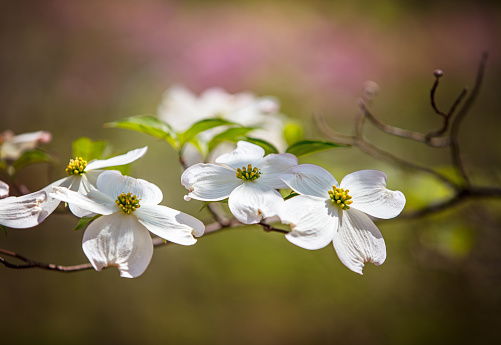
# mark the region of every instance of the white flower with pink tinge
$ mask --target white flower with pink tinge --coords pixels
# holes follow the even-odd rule
[[[46,131],[40,131],[20,134],[16,135],[11,131],[8,130],[1,134],[0,135],[0,159],[5,160],[15,160],[19,158],[24,152],[35,149],[39,143],[47,143],[51,141],[52,137],[50,133]]]
[[[403,210],[406,201],[404,195],[399,191],[391,191],[386,188],[387,177],[383,172],[376,170],[364,170],[351,173],[344,177],[339,185],[336,180],[328,171],[318,166],[309,164],[302,164],[292,169],[291,174],[285,174],[280,177],[290,188],[300,195],[285,201],[278,214],[282,222],[291,226],[291,232],[285,236],[290,242],[303,248],[313,250],[322,248],[332,242],[339,258],[350,270],[360,274],[366,262],[370,262],[380,266],[386,259],[386,249],[384,240],[380,232],[369,216],[385,219],[396,217]]]
[[[161,190],[155,185],[144,180],[121,175],[119,171],[106,171],[99,175],[97,182],[97,190],[91,190],[86,196],[63,187],[53,187],[54,192],[49,195],[59,200],[76,205],[93,213],[103,215],[89,224],[83,236],[83,250],[93,267],[98,271],[105,267],[114,266],[118,268],[122,277],[133,278],[141,275],[146,269],[153,255],[153,243],[149,232],[171,242],[183,245],[193,245],[197,241],[195,237],[202,236],[205,230],[204,224],[192,216],[159,204],[163,198]]]

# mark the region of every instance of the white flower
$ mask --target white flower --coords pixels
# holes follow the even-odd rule
[[[28,228],[33,227],[41,223],[49,214],[39,205],[47,199],[47,194],[43,191],[37,191],[39,192],[32,193],[18,197],[8,197],[0,200],[0,225],[12,228]]]
[[[280,104],[274,97],[257,97],[251,93],[243,93],[231,94],[220,88],[210,88],[201,93],[199,98],[183,86],[173,86],[165,92],[161,103],[158,108],[159,118],[170,124],[175,131],[185,131],[195,123],[204,119],[213,118],[220,118],[250,127],[261,127],[251,132],[252,136],[258,138],[269,141],[280,150],[284,150],[287,146],[283,137],[285,117],[279,113]],[[207,141],[213,137],[217,131],[210,130],[202,133],[202,138]]]
[[[369,216],[385,219],[396,217],[403,209],[405,205],[405,196],[399,191],[393,191],[386,189],[386,176],[383,172],[375,170],[364,170],[352,173],[344,177],[339,185],[334,177],[326,170],[316,165],[302,164],[292,169],[291,174],[285,174],[280,177],[288,186],[300,195],[287,200],[282,206],[278,214],[284,224],[290,224],[292,231],[285,236],[289,241],[301,247],[312,250],[323,248],[332,241],[338,256],[344,265],[354,272],[361,274],[364,263],[370,262],[380,266],[386,259],[386,248],[382,235]]]
[[[131,278],[141,275],[147,267],[152,257],[153,251],[153,243],[148,231],[169,241],[183,245],[193,245],[196,241],[195,236],[202,236],[205,229],[204,224],[194,217],[159,204],[163,197],[161,190],[155,185],[144,180],[123,176],[117,171],[105,171],[97,178],[97,190],[90,191],[86,196],[62,187],[53,187],[54,191],[51,196],[63,201],[74,204],[93,213],[103,215],[88,225],[83,237],[83,251],[95,269],[99,272],[103,267],[114,266],[118,267],[121,276]]]
[[[11,160],[15,160],[19,158],[25,151],[33,150],[37,147],[39,143],[45,143],[50,142],[51,138],[51,133],[44,131],[33,132],[16,135],[12,132],[7,130],[2,134],[0,136],[0,159],[4,160],[8,159]]]
[[[96,183],[98,176],[106,170],[99,170],[102,168],[128,164],[142,157],[147,152],[147,146],[143,148],[132,150],[122,155],[117,156],[104,160],[94,160],[88,163],[80,157],[71,160],[66,170],[68,176],[57,181],[42,189],[48,194],[52,192],[54,186],[66,187],[73,191],[77,191],[85,195],[91,190],[96,188]],[[40,206],[50,215],[59,204],[60,200],[52,198],[49,194],[48,200]],[[89,212],[69,203],[69,208],[73,214],[79,217],[85,216],[90,214]]]
[[[220,156],[216,159],[216,164],[197,164],[188,168],[181,176],[181,182],[189,191],[186,200],[192,198],[204,201],[218,201],[228,198],[228,203],[231,213],[241,222],[247,224],[258,223],[261,219],[276,215],[278,206],[283,202],[283,198],[275,189],[288,187],[277,176],[289,172],[291,168],[297,165],[297,159],[294,155],[286,153],[278,154],[271,154],[264,157],[264,150],[259,146],[243,141],[238,141],[236,150]]]

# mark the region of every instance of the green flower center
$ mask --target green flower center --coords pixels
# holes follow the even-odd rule
[[[332,203],[335,204],[343,210],[347,210],[351,207],[348,206],[353,203],[352,198],[348,193],[349,193],[349,189],[344,190],[344,189],[333,186],[333,189],[328,192]]]
[[[252,168],[252,164],[248,164],[247,169],[246,167],[242,167],[242,169],[238,168],[236,173],[236,177],[241,179],[243,180],[247,180],[251,181],[255,180],[259,178],[261,174],[260,170],[256,167]]]
[[[138,208],[140,207],[139,202],[142,199],[138,199],[137,196],[132,194],[133,193],[128,192],[127,194],[123,193],[117,197],[116,203],[124,213],[125,214],[129,215],[133,212]]]
[[[70,175],[81,175],[85,173],[85,169],[87,165],[87,161],[80,157],[76,157],[75,159],[70,159],[69,163],[66,169],[66,172]]]

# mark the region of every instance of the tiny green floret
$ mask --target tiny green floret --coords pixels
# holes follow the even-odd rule
[[[348,206],[353,203],[352,198],[348,193],[349,193],[349,189],[344,190],[344,189],[333,186],[333,189],[328,192],[332,203],[336,205],[342,209],[343,210],[347,210],[351,207]]]
[[[236,173],[236,177],[241,179],[244,180],[252,181],[258,179],[261,175],[261,174],[260,170],[256,167],[252,168],[252,164],[248,164],[248,167],[242,167],[242,169],[238,168]]]
[[[70,175],[82,175],[85,173],[85,169],[87,165],[87,161],[85,160],[81,157],[77,157],[74,159],[70,159],[69,163],[66,169],[66,172]]]
[[[142,199],[138,199],[137,196],[132,194],[133,193],[128,192],[127,194],[123,193],[117,197],[116,203],[124,213],[125,214],[129,215],[133,212],[138,208],[140,207],[139,202]]]

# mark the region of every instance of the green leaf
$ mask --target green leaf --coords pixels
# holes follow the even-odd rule
[[[7,229],[5,226],[1,225],[0,224],[0,229],[1,227],[6,237],[8,236]]]
[[[303,138],[303,129],[299,122],[288,122],[284,128],[284,138],[287,143],[289,146],[299,141]]]
[[[294,197],[299,195],[298,193],[292,192],[290,194],[283,198],[285,199],[283,200],[287,200]]]
[[[27,165],[31,164],[44,162],[46,163],[55,164],[54,159],[51,155],[46,152],[39,150],[32,150],[24,152],[14,163],[13,166],[16,171]]]
[[[265,150],[265,155],[267,155],[273,153],[279,153],[279,152],[275,146],[268,142],[264,140],[256,138],[248,137],[243,137],[239,140],[243,140],[257,145],[261,147]]]
[[[91,222],[100,217],[102,216],[100,215],[96,215],[92,217],[89,217],[85,216],[80,219],[77,225],[73,230],[74,231],[80,230],[81,229],[88,225]]]
[[[104,127],[111,128],[120,128],[127,129],[150,135],[167,141],[177,150],[179,145],[176,134],[172,129],[167,123],[156,118],[151,116],[143,115],[126,118],[122,120],[111,122],[104,124]]]
[[[194,124],[188,129],[183,133],[179,133],[179,138],[180,146],[183,146],[187,142],[198,134],[209,129],[225,125],[233,125],[235,124],[227,120],[219,119],[204,119]]]
[[[224,141],[236,142],[243,139],[247,133],[255,129],[255,127],[232,127],[213,137],[208,144],[208,148],[209,152],[213,150],[217,145]]]
[[[293,154],[299,156],[335,148],[344,148],[349,147],[352,145],[341,144],[325,141],[303,140],[296,143],[290,146],[285,152]]]
[[[86,160],[89,161],[96,159],[102,159],[105,155],[109,149],[108,143],[105,141],[94,141],[87,137],[81,137],[73,142],[72,146],[73,152],[73,157],[81,157]]]

